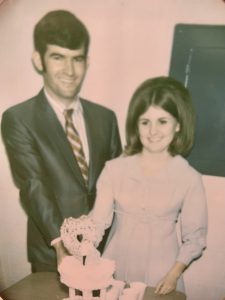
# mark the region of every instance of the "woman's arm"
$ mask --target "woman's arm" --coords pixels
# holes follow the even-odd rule
[[[157,294],[167,294],[176,289],[177,281],[183,272],[185,270],[186,266],[185,264],[177,261],[171,269],[162,280],[160,280],[156,287],[155,292]]]
[[[191,181],[190,185],[183,202],[183,206],[181,212],[181,220],[180,224],[181,228],[181,245],[177,260],[184,263],[184,264],[188,265],[195,259],[202,255],[203,251],[206,247],[207,227],[207,215],[208,217],[207,208],[207,204],[205,192],[201,176],[197,173],[192,174]]]
[[[98,241],[99,243],[102,239],[104,235],[105,230],[111,225],[113,216],[114,206],[113,180],[113,179],[110,173],[110,167],[109,169],[108,164],[107,162],[104,168],[101,173],[97,183],[97,193],[95,203],[93,208],[89,215],[94,221],[97,227],[98,235]]]
[[[162,280],[160,280],[155,289],[155,293],[160,294],[166,294],[176,289],[177,281],[186,268],[194,259],[199,257],[202,253],[206,245],[207,223],[207,206],[205,193],[201,177],[197,172],[191,174],[191,178],[189,186],[183,202],[183,206],[181,212],[181,220],[180,224],[181,228],[181,244],[177,259],[175,263]]]

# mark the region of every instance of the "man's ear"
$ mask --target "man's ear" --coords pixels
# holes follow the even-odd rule
[[[86,67],[88,70],[90,63],[90,57],[88,55],[86,58]]]
[[[32,55],[32,62],[34,66],[38,73],[42,73],[44,70],[44,69],[41,57],[39,53],[40,52],[34,51]]]
[[[86,64],[85,68],[85,72],[87,72],[88,69],[90,64],[90,60],[89,56],[86,56],[85,61],[86,59],[85,66]]]

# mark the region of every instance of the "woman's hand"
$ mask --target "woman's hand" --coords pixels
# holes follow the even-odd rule
[[[164,295],[169,293],[176,289],[177,281],[178,278],[177,278],[173,275],[169,273],[161,280],[159,282],[156,287],[155,292],[156,294],[160,294]]]
[[[181,274],[182,274],[186,267],[186,265],[180,262],[176,262],[175,264],[163,279],[159,281],[159,282],[156,286],[155,293],[164,295],[169,293],[176,289],[177,281]]]

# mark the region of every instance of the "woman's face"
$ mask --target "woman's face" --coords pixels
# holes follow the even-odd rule
[[[176,119],[169,113],[160,107],[158,106],[150,106],[144,114],[140,115],[138,122],[139,137],[141,142],[143,146],[143,151],[147,151],[153,153],[159,153],[168,152],[169,145],[170,145],[174,137],[175,133],[179,131],[180,126]]]

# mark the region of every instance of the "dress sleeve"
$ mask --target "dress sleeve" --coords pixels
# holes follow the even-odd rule
[[[96,225],[98,233],[98,241],[99,243],[102,239],[104,235],[105,230],[111,225],[113,217],[114,207],[114,203],[113,182],[112,177],[110,173],[110,168],[108,167],[108,163],[106,163],[106,165],[102,171],[97,183],[97,194],[94,207],[93,208],[89,215],[92,218]]]
[[[207,224],[207,205],[205,192],[201,176],[197,173],[192,176],[190,185],[184,199],[183,206],[181,212],[181,242],[182,242],[178,256],[177,260],[182,262],[188,266],[192,260],[201,256],[203,251],[206,246]]]

